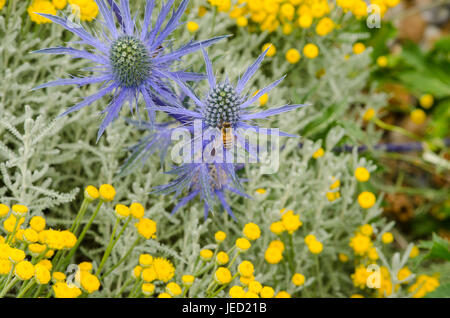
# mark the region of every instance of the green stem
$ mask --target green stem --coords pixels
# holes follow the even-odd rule
[[[77,240],[76,244],[75,245],[71,250],[67,257],[65,259],[63,263],[63,264],[67,265],[70,261],[72,257],[81,243],[83,241],[84,237],[92,224],[98,213],[101,207],[104,202],[103,200],[100,200],[95,211],[91,217],[88,223],[84,228]]]
[[[108,244],[107,248],[103,256],[99,266],[97,270],[95,275],[98,276],[103,268],[105,264],[107,259],[112,251],[113,247],[114,240],[115,234],[117,230],[118,226],[120,222],[120,218],[117,217],[116,220],[114,227],[111,234],[110,240]]]
[[[232,260],[229,264],[227,268],[230,269],[232,265],[233,265],[237,258],[240,253],[240,251],[236,251],[236,252]]]
[[[119,239],[122,235],[132,219],[132,218],[133,217],[129,216],[123,227],[122,226],[121,230],[116,238],[113,243],[112,248],[114,248],[114,247],[117,243]]]
[[[20,221],[20,216],[19,218],[17,215],[16,220],[13,230],[8,236],[6,241],[6,245],[7,244],[11,243],[9,242],[15,239],[14,238],[18,225]]]
[[[418,136],[401,127],[389,124],[386,123],[377,118],[374,118],[373,121],[377,126],[383,129],[398,133],[415,140],[419,142],[423,140]]]
[[[238,273],[236,273],[231,279],[229,283],[223,285],[209,297],[212,298],[218,295],[220,292],[221,291],[225,288],[237,277]]]
[[[0,294],[0,298],[3,298],[10,289],[16,284],[19,279],[16,276],[14,279],[9,282],[10,283],[5,286]]]
[[[69,231],[75,234],[76,230],[77,231],[79,224],[80,221],[83,217],[85,213],[90,202],[91,201],[86,198],[85,197],[80,208],[72,225]]]
[[[38,297],[42,291],[43,287],[45,286],[43,285],[39,285],[39,286],[34,295],[33,298],[38,298]]]
[[[188,297],[187,296],[187,294],[190,288],[190,285],[188,288],[187,285],[184,289],[183,293],[181,297],[184,298]]]
[[[22,298],[31,287],[34,286],[35,282],[34,278],[33,280],[32,278],[19,293],[17,296],[17,298]]]
[[[127,252],[120,260],[103,275],[100,280],[103,280],[112,272],[125,261],[139,243],[141,239],[141,237],[138,237]]]
[[[293,240],[292,234],[289,234],[289,243],[290,247],[289,256],[289,265],[291,272],[291,274],[294,274],[295,272],[294,258],[295,259]]]
[[[119,291],[116,296],[118,298],[120,298],[122,294],[126,288],[134,279],[135,278],[130,277],[124,284]]]
[[[319,259],[317,255],[315,255],[315,260],[316,274],[318,285],[318,292],[321,297],[325,297],[323,295],[322,285],[322,281],[320,273],[320,270]]]

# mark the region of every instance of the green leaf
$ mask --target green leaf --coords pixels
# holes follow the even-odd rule
[[[443,285],[442,285],[432,292],[426,294],[425,298],[450,298],[450,283],[447,284]]]
[[[432,241],[424,242],[420,243],[420,247],[430,249],[429,253],[427,254],[425,258],[428,259],[432,258],[436,258],[445,260],[450,261],[450,243],[447,241],[443,239],[434,233],[433,232],[433,236]]]

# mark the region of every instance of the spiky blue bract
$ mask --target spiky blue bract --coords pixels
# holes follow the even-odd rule
[[[197,196],[203,201],[204,207],[204,215],[205,219],[208,217],[209,211],[213,211],[218,202],[231,217],[237,220],[225,198],[227,192],[232,192],[244,197],[250,197],[242,191],[240,181],[236,174],[236,165],[228,163],[185,163],[168,172],[169,174],[176,175],[176,179],[166,185],[156,187],[156,192],[163,194],[167,194],[174,193],[174,198],[181,198],[171,212],[173,214]]]
[[[182,105],[164,106],[158,108],[158,109],[174,115],[190,118],[187,123],[182,124],[186,127],[193,124],[196,119],[201,119],[203,124],[203,132],[209,134],[208,129],[215,129],[223,127],[224,122],[232,125],[234,137],[239,145],[257,159],[257,154],[252,151],[257,146],[245,144],[245,136],[239,133],[248,129],[252,129],[258,133],[262,131],[267,134],[277,133],[281,136],[295,137],[296,136],[275,130],[263,130],[257,125],[253,123],[253,120],[262,119],[275,115],[290,111],[307,105],[308,104],[288,105],[263,111],[255,111],[254,105],[261,96],[275,88],[284,78],[284,77],[272,83],[266,87],[260,90],[253,96],[245,92],[246,85],[259,68],[268,50],[265,50],[245,72],[235,85],[226,80],[219,83],[214,75],[212,63],[206,51],[202,48],[203,53],[206,65],[206,70],[209,87],[208,92],[204,98],[198,97],[188,86],[184,84],[181,78],[169,73],[163,74],[172,79],[195,104],[195,109],[188,109]]]
[[[92,68],[94,74],[88,77],[75,77],[68,79],[62,79],[41,85],[34,89],[64,85],[75,85],[82,86],[98,83],[102,84],[99,91],[63,112],[60,116],[69,114],[91,104],[107,95],[112,94],[112,99],[108,106],[102,111],[106,114],[99,128],[98,139],[102,135],[108,125],[117,118],[123,105],[128,102],[132,113],[137,112],[139,117],[138,101],[141,96],[146,106],[151,125],[154,124],[154,117],[156,96],[172,103],[177,102],[169,84],[169,79],[173,77],[182,82],[199,80],[204,77],[200,74],[187,72],[183,70],[172,70],[173,64],[182,57],[203,47],[207,47],[226,37],[222,36],[203,41],[192,41],[171,52],[168,48],[170,34],[180,25],[180,19],[188,4],[189,0],[183,0],[177,8],[170,12],[175,0],[169,0],[162,4],[156,21],[152,22],[152,14],[155,8],[155,0],[146,0],[145,5],[145,11],[143,23],[139,26],[130,14],[129,0],[123,0],[119,2],[111,0],[96,0],[102,18],[100,30],[92,34],[80,25],[75,25],[67,19],[47,14],[38,13],[71,32],[82,39],[78,43],[86,46],[86,50],[81,50],[70,47],[57,47],[44,49],[36,52],[40,53],[69,55],[75,58],[85,59],[94,64]]]

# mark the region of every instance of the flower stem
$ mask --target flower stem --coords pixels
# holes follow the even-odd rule
[[[86,197],[83,201],[81,206],[73,223],[70,229],[71,232],[75,234],[78,229],[80,222],[83,218],[88,206],[90,202]]]
[[[76,244],[75,245],[71,250],[67,257],[65,259],[63,263],[65,266],[69,262],[84,238],[84,237],[92,224],[98,213],[104,201],[100,200],[98,204],[96,209],[90,219],[88,223],[84,228],[77,240]]]
[[[103,275],[100,280],[102,280],[104,279],[119,266],[125,261],[139,243],[141,239],[141,237],[138,237],[127,252],[119,261],[104,274]]]
[[[35,282],[34,278],[33,280],[32,278],[22,289],[17,296],[17,298],[22,298],[27,292],[30,288],[34,286]]]
[[[18,279],[16,276],[14,279],[9,282],[9,284],[8,285],[8,281],[5,287],[3,289],[0,294],[0,298],[3,298],[10,289],[17,283]]]
[[[113,246],[116,230],[117,232],[117,228],[120,222],[120,218],[117,217],[116,220],[114,227],[111,234],[111,237],[106,250],[103,256],[99,266],[97,270],[95,275],[98,276],[103,268],[104,264],[105,266],[106,261],[110,254],[113,248]]]
[[[19,218],[17,215],[16,220],[13,230],[8,236],[6,242],[6,244],[10,243],[11,240],[11,243],[14,239],[15,234],[19,223],[20,221],[20,216]]]
[[[401,127],[389,124],[384,122],[377,118],[374,118],[373,121],[377,126],[383,129],[398,133],[408,137],[417,141],[422,141],[420,137],[413,133],[412,133],[405,129]]]
[[[318,292],[321,297],[323,297],[322,282],[321,276],[320,269],[319,259],[317,255],[315,255],[316,274],[318,285]]]

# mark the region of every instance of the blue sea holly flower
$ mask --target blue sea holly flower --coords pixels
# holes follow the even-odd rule
[[[214,207],[218,204],[236,221],[236,218],[226,200],[226,192],[232,192],[244,197],[251,198],[243,192],[241,185],[241,181],[236,174],[237,165],[228,163],[184,163],[167,173],[177,176],[175,180],[165,185],[156,187],[156,192],[163,194],[174,193],[174,197],[177,198],[184,194],[172,210],[172,215],[186,205],[193,199],[198,196],[203,201],[204,207],[204,216],[206,220],[210,211],[214,211]]]
[[[106,113],[98,133],[98,139],[110,123],[117,118],[124,103],[129,102],[131,113],[135,111],[139,114],[138,104],[139,96],[143,98],[151,123],[154,124],[155,100],[156,96],[173,103],[175,98],[167,80],[172,77],[182,82],[204,79],[203,75],[182,70],[171,70],[173,63],[185,55],[193,52],[202,47],[208,47],[226,36],[217,37],[204,41],[190,42],[175,50],[168,51],[169,42],[168,37],[180,24],[180,19],[188,4],[188,0],[183,0],[177,9],[173,9],[168,22],[164,23],[170,12],[175,0],[169,0],[163,4],[155,22],[151,22],[155,4],[155,0],[146,0],[144,19],[140,28],[137,24],[136,17],[132,18],[129,6],[129,0],[112,1],[96,0],[100,12],[103,19],[101,32],[90,33],[80,25],[76,25],[72,21],[53,15],[38,13],[71,32],[82,39],[76,43],[88,46],[87,50],[81,50],[70,47],[57,47],[44,49],[36,52],[41,53],[70,55],[75,58],[85,59],[96,65],[92,68],[94,75],[87,77],[74,77],[67,79],[62,79],[41,85],[35,89],[63,85],[75,85],[82,86],[101,82],[101,87],[97,92],[65,111],[60,116],[69,114],[95,102],[110,93],[114,97],[102,113]]]
[[[262,119],[299,108],[307,104],[291,105],[287,105],[280,107],[263,111],[255,111],[255,107],[252,107],[258,100],[263,95],[278,85],[284,78],[279,79],[266,87],[260,90],[253,96],[245,92],[246,85],[258,69],[264,58],[269,48],[268,47],[245,72],[235,85],[226,80],[218,82],[214,74],[212,64],[205,50],[202,49],[206,65],[206,70],[209,87],[207,94],[203,98],[199,98],[188,86],[184,84],[182,78],[167,72],[163,72],[166,77],[171,78],[196,105],[194,109],[188,109],[179,104],[171,106],[164,106],[158,107],[158,109],[177,116],[183,116],[190,119],[189,123],[184,123],[183,127],[192,126],[200,119],[202,123],[202,132],[207,139],[211,134],[210,129],[221,130],[225,128],[230,128],[233,140],[237,141],[241,148],[249,153],[251,157],[258,158],[258,146],[249,144],[246,140],[245,131],[252,130],[257,133],[274,134],[279,134],[279,136],[284,136],[295,137],[293,135],[281,132],[277,129],[263,129],[252,122],[253,120]],[[229,150],[225,149],[225,153]]]

